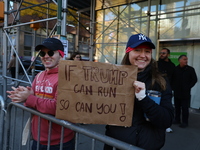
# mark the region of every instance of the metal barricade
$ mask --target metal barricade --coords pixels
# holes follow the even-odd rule
[[[97,142],[101,142],[103,146],[105,143],[114,147],[113,150],[119,149],[124,150],[141,150],[143,149],[137,147],[118,140],[114,139],[103,134],[98,133],[88,129],[82,127],[78,124],[74,124],[63,120],[57,119],[53,116],[45,114],[43,114],[30,108],[23,106],[22,104],[16,103],[11,102],[8,106],[7,110],[6,121],[5,132],[4,137],[3,150],[30,150],[31,144],[31,136],[29,133],[27,144],[22,146],[22,133],[27,121],[31,116],[31,115],[35,115],[39,116],[39,120],[42,118],[47,119],[49,122],[49,136],[51,131],[51,124],[54,123],[58,124],[62,126],[62,132],[64,132],[64,128],[68,128],[76,132],[75,145],[75,150],[86,150],[81,148],[80,144],[79,146],[80,135],[83,135],[90,138],[91,139],[91,143],[90,147],[88,144],[87,150],[98,150],[98,148],[96,145]],[[48,141],[48,144],[47,149],[49,149],[50,141]],[[63,133],[62,134],[61,132],[61,142],[63,138]],[[60,149],[62,149],[62,144],[60,144]]]
[[[1,106],[0,115],[0,147],[2,150],[3,141],[3,137],[4,125],[4,121],[6,112],[5,108],[5,104],[2,96],[0,94],[0,108]]]

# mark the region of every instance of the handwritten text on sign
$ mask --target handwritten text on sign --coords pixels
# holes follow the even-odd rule
[[[134,100],[134,89],[132,83],[136,80],[137,68],[134,66],[119,66],[110,64],[91,62],[82,61],[78,62],[74,61],[66,61],[62,60],[59,65],[58,97],[57,101],[56,116],[57,118],[67,120],[76,123],[108,124],[112,124],[124,126],[130,126],[132,121],[132,117]]]

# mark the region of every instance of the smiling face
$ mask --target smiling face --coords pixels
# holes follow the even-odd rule
[[[152,57],[152,50],[147,48],[136,48],[136,49],[129,52],[129,60],[132,65],[136,65],[138,66],[138,70],[139,72],[144,70],[150,62]]]
[[[44,47],[40,50],[46,53],[43,58],[42,56],[41,59],[41,60],[43,64],[47,70],[52,69],[56,67],[57,67],[59,62],[62,58],[59,53],[58,51],[52,51],[54,52],[53,56],[49,56],[48,54],[48,50],[49,52],[50,50]]]

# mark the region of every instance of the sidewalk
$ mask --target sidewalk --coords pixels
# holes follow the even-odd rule
[[[198,110],[191,109],[190,114],[189,122],[189,126],[186,128],[181,128],[177,125],[172,125],[173,132],[171,133],[166,133],[166,141],[164,147],[160,150],[200,150],[200,111]],[[91,139],[82,135],[81,136],[79,143],[80,149],[78,150],[85,150],[91,147]],[[80,125],[84,128],[103,134],[105,133],[105,125],[91,125],[87,124],[85,125]],[[97,147],[95,147],[95,150],[102,150],[103,148],[103,144],[99,142],[97,142]]]
[[[160,150],[200,150],[200,110],[190,109],[189,124],[190,125],[186,128],[181,128],[177,125],[172,125],[172,127],[171,127],[173,131],[172,133],[166,133],[166,141],[164,147]],[[86,137],[82,135],[81,136],[79,142],[79,149],[77,150],[86,150],[90,148],[91,148],[91,138]],[[80,125],[84,128],[103,134],[105,134],[105,125],[95,125],[87,124],[85,125]],[[95,150],[102,150],[103,148],[103,143],[97,141]],[[0,95],[2,91],[2,86],[0,86]],[[0,73],[0,81],[2,77]],[[1,80],[0,82],[1,84]]]
[[[177,125],[172,125],[172,127],[171,127],[173,131],[172,133],[166,133],[166,142],[164,146],[161,150],[200,150],[200,111],[198,110],[190,109],[189,124],[190,125],[186,128],[181,128]]]

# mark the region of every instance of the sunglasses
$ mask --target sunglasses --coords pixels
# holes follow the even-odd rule
[[[50,57],[54,55],[54,51],[51,50],[47,52],[42,51],[41,50],[39,54],[42,58],[43,57],[46,55],[46,52]]]
[[[80,56],[76,56],[75,58],[82,58]]]

